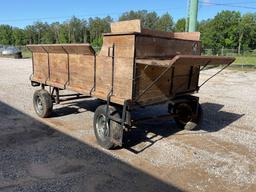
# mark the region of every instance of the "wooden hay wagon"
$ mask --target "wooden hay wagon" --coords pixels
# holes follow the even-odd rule
[[[54,44],[29,45],[26,47],[32,52],[33,64],[33,73],[31,77],[32,86],[41,86],[41,89],[36,91],[33,98],[34,106],[36,113],[41,117],[49,117],[52,111],[53,103],[58,104],[60,100],[59,90],[69,90],[106,101],[106,104],[99,106],[96,110],[94,116],[94,127],[95,135],[99,144],[108,149],[122,145],[123,134],[124,128],[131,127],[138,121],[131,118],[131,113],[138,108],[163,103],[168,103],[169,112],[168,117],[174,118],[178,125],[188,129],[192,129],[198,121],[200,110],[199,99],[191,94],[199,90],[198,80],[201,68],[213,64],[230,65],[235,58],[210,56],[201,56],[200,33],[171,33],[142,29],[139,20],[111,23],[111,33],[103,34],[103,45],[98,55],[89,44]],[[45,90],[46,85],[50,87],[49,92]]]

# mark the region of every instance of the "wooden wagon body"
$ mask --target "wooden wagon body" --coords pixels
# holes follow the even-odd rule
[[[59,89],[65,89],[74,91],[85,95],[89,95],[113,103],[121,105],[128,103],[130,108],[137,106],[145,106],[170,101],[178,96],[193,93],[199,89],[198,83],[201,66],[206,66],[212,64],[231,64],[235,58],[210,56],[201,56],[201,45],[199,33],[171,33],[142,29],[141,24],[139,20],[111,23],[111,33],[103,34],[103,45],[98,55],[89,44],[82,44],[30,45],[26,46],[31,50],[33,57],[33,73],[31,77],[32,84],[36,84],[47,85]]]

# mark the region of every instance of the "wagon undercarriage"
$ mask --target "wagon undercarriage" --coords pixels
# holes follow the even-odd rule
[[[187,129],[195,128],[199,119],[200,113],[199,99],[191,94],[198,91],[200,87],[198,86],[200,70],[209,65],[230,65],[234,60],[234,58],[201,56],[200,42],[197,34],[183,33],[171,33],[157,32],[141,29],[139,20],[129,22],[133,27],[128,28],[125,22],[112,24],[111,28],[112,33],[104,35],[103,45],[100,53],[96,54],[90,45],[86,44],[38,45],[30,45],[27,47],[31,50],[33,57],[33,73],[31,77],[32,86],[41,86],[41,90],[35,92],[34,99],[34,104],[35,110],[40,117],[48,117],[52,109],[53,103],[59,104],[63,95],[60,94],[61,90],[70,90],[76,92],[75,99],[81,94],[97,98],[105,101],[105,104],[98,107],[95,112],[94,123],[94,127],[95,135],[100,145],[108,149],[122,144],[123,135],[123,131],[130,128],[139,123],[146,120],[152,120],[169,119],[174,118],[178,125]],[[132,116],[132,112],[139,108],[151,105],[156,105],[161,103],[167,103],[169,113],[165,115],[137,119]],[[49,87],[49,91],[44,90],[47,85]]]

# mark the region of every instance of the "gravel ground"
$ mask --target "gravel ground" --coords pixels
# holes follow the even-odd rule
[[[56,107],[52,118],[46,119],[40,119],[34,115],[32,104],[32,96],[35,89],[30,86],[29,77],[31,73],[31,60],[0,59],[0,130],[0,191],[152,191],[256,191],[256,132],[255,128],[256,122],[255,118],[256,106],[256,71],[245,71],[226,70],[203,87],[198,94],[204,113],[200,131],[179,131],[172,121],[162,122],[149,122],[139,125],[138,129],[134,129],[128,136],[124,148],[118,150],[108,151],[102,149],[97,145],[93,134],[92,125],[93,112],[100,103],[94,99],[85,99],[66,101]],[[146,113],[161,113],[167,109],[163,106],[148,108]],[[217,70],[213,69],[202,72],[200,82],[204,80]]]

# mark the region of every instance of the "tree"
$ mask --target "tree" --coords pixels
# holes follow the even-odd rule
[[[202,47],[208,49],[213,49],[213,52],[216,54],[219,48],[223,47],[216,42],[218,42],[217,38],[219,37],[214,35],[216,34],[214,27],[212,18],[207,20],[203,20],[202,23],[201,21],[198,27],[200,32],[201,32],[201,37]]]
[[[24,30],[18,28],[14,28],[12,29],[13,43],[15,45],[22,45],[26,44],[26,41],[25,34]]]
[[[140,19],[144,28],[146,25],[145,21],[148,13],[146,10],[141,10],[139,11],[131,11],[123,13],[119,18],[119,21],[132,20],[136,19]]]
[[[242,47],[245,50],[249,48],[251,49],[255,49],[256,45],[256,14],[248,13],[244,15],[243,15],[239,23],[238,28],[239,33],[238,48],[238,55],[239,53],[240,55]]]
[[[220,51],[223,47],[231,49],[236,49],[238,48],[239,36],[239,24],[241,19],[241,15],[240,12],[232,11],[223,11],[219,13],[212,19],[210,19],[206,21],[202,21],[199,25],[199,31],[201,32],[202,36],[201,41],[202,39],[203,47],[206,48],[213,48],[215,53],[220,53]]]
[[[157,22],[156,26],[157,26],[156,28],[157,30],[169,32],[174,30],[174,24],[173,19],[169,13],[166,13],[160,17]]]
[[[158,24],[159,18],[160,17],[158,17],[156,12],[148,12],[150,13],[145,13],[144,18],[145,16],[144,21],[144,22],[143,26],[148,29],[156,29]]]
[[[58,39],[59,43],[69,43],[69,23],[67,22],[65,22],[59,26],[59,35]]]
[[[13,38],[12,27],[8,25],[0,25],[0,44],[9,45],[13,44]]]
[[[98,17],[94,18],[89,18],[88,30],[89,32],[89,41],[90,43],[94,42],[94,46],[97,47],[101,47],[102,45],[102,33],[105,33],[110,32],[110,23],[114,20],[109,16],[102,19]]]
[[[215,31],[215,35],[218,36],[218,40],[219,44],[227,48],[237,48],[238,44],[238,39],[239,35],[238,30],[238,26],[241,19],[241,15],[240,12],[230,11],[223,11],[219,13],[218,13],[213,20],[213,24]]]
[[[86,36],[87,22],[84,20],[80,20],[79,18],[73,17],[69,20],[68,25],[68,35],[69,43],[83,43],[85,39],[86,42]]]
[[[85,19],[81,19],[74,17],[61,23],[59,22],[50,23],[42,22],[36,22],[33,24],[27,26],[23,29],[6,25],[0,25],[0,44],[11,45],[19,45],[45,43],[78,43],[89,42],[95,47],[101,47],[103,40],[102,33],[110,32],[110,24],[113,20],[110,16],[103,18],[98,18],[100,17]],[[199,23],[198,28],[201,33],[201,39],[203,48],[208,48],[213,49],[214,54],[218,54],[223,47],[231,49],[237,49],[239,54],[241,50],[256,49],[256,13],[250,13],[242,15],[238,12],[232,11],[222,11],[216,15],[213,19],[204,20]],[[175,25],[171,16],[169,13],[164,14],[160,16],[155,12],[149,12],[145,10],[141,10],[139,11],[131,11],[123,13],[119,18],[119,21],[135,19],[140,19],[142,23],[142,27],[155,30],[168,31],[177,31],[181,32],[185,31],[186,20],[183,18],[178,20]]]
[[[26,26],[24,33],[25,32],[26,43],[31,44],[36,44],[37,42],[36,37],[37,39],[36,34],[36,30],[34,26],[35,25],[30,25]]]
[[[186,29],[186,20],[187,19],[184,18],[180,19],[176,22],[175,27],[175,31],[178,32],[185,32],[186,31],[185,27]]]

